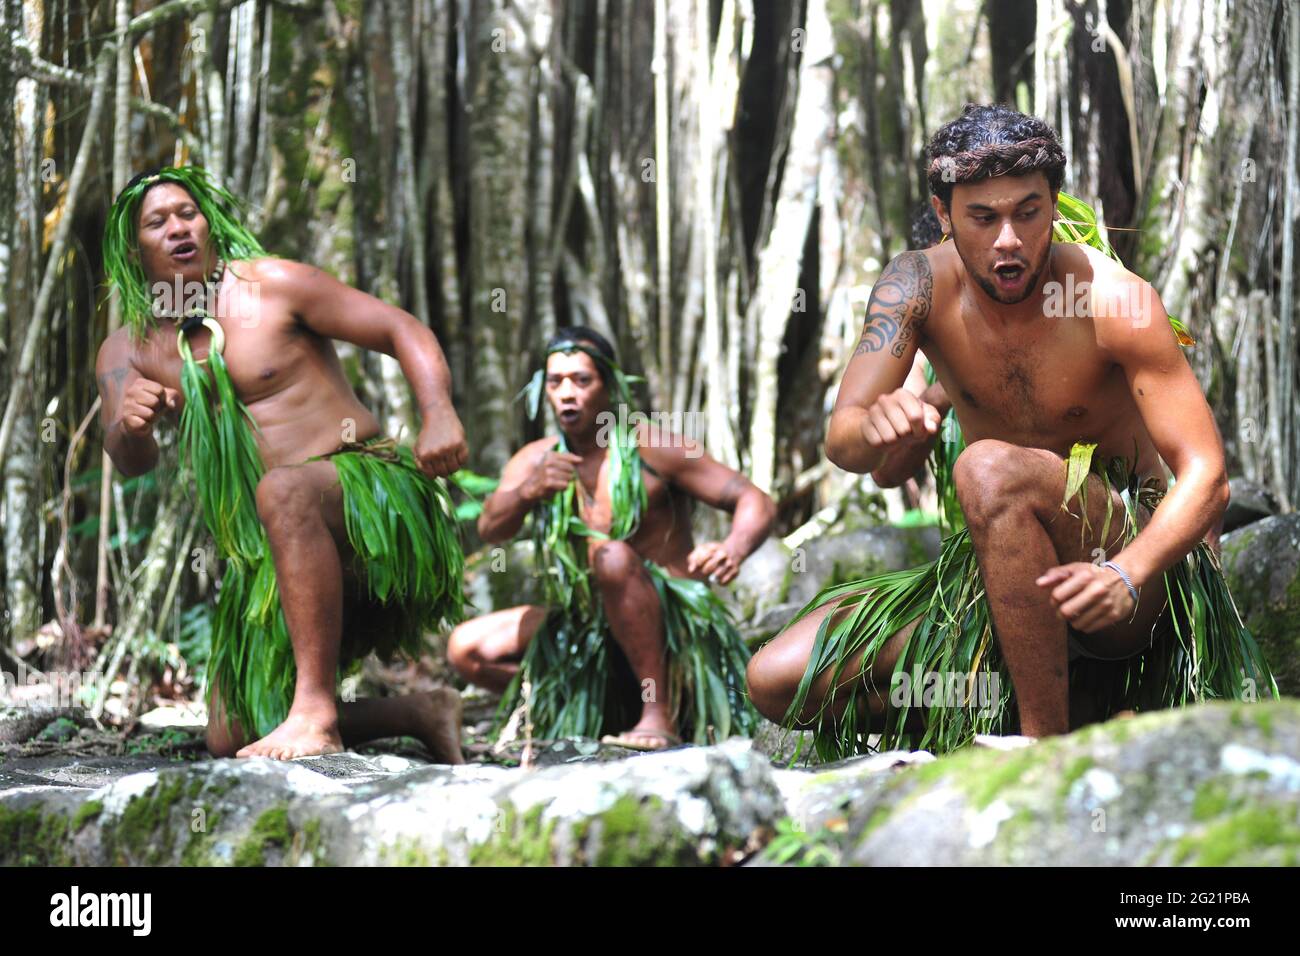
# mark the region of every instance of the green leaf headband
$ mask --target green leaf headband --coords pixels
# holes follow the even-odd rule
[[[219,257],[227,261],[265,257],[267,253],[258,240],[242,223],[243,205],[236,197],[213,180],[204,167],[190,166],[164,167],[152,173],[135,177],[117,197],[109,213],[104,236],[104,263],[107,279],[120,295],[124,320],[134,338],[141,339],[156,325],[152,295],[139,256],[137,229],[138,213],[145,194],[156,185],[169,182],[179,185],[189,193],[208,223],[210,240]]]

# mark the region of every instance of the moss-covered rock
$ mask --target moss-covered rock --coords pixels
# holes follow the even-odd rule
[[[1282,694],[1300,696],[1300,513],[1267,518],[1248,525],[1222,538],[1222,567],[1237,607],[1268,661]]]
[[[971,748],[915,768],[906,768],[881,780],[878,774],[863,774],[870,782],[843,810],[848,822],[838,843],[844,862],[878,865],[984,865],[1279,864],[1296,857],[1300,820],[1300,702],[1285,700],[1259,703],[1212,703],[1115,721],[1011,751]],[[848,770],[810,775],[809,791],[796,806],[813,807],[820,788],[828,797],[846,792]]]

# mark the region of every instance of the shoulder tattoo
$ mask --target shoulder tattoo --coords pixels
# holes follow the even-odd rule
[[[890,349],[892,356],[901,357],[907,347],[920,333],[930,312],[933,293],[933,274],[925,252],[911,251],[899,255],[890,262],[874,286],[869,301],[862,336],[854,355]]]

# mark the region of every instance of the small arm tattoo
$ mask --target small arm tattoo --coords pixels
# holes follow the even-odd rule
[[[933,291],[933,275],[927,256],[922,251],[909,251],[898,256],[890,262],[872,290],[867,309],[867,317],[855,356],[888,348],[895,357],[902,357],[909,343],[919,335],[930,313]]]
[[[749,480],[742,475],[737,474],[730,479],[720,492],[719,497],[722,510],[733,511],[738,503],[740,497],[750,486]]]
[[[121,390],[122,383],[129,371],[128,367],[122,366],[104,373],[97,378],[100,395],[106,405],[113,400]]]

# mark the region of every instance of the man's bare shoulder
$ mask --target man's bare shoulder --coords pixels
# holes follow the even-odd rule
[[[230,270],[237,278],[262,284],[266,291],[276,292],[280,287],[311,280],[313,275],[324,273],[312,266],[292,260],[274,257],[262,257],[254,259],[237,260],[229,263]]]
[[[137,356],[148,341],[148,337],[138,340],[133,337],[129,328],[123,325],[108,335],[101,344],[97,356],[97,365],[100,369],[134,365]]]
[[[957,282],[960,273],[965,267],[956,249],[955,243],[951,241],[943,241],[924,250],[914,250],[901,255],[914,256],[924,256],[937,287],[941,287],[946,290]]]
[[[557,436],[549,435],[527,443],[517,450],[511,459],[515,461],[532,461],[546,451],[554,449],[559,440]]]
[[[701,460],[706,453],[701,443],[652,421],[643,421],[636,424],[635,437],[641,457],[649,465],[662,473],[669,474],[691,462]]]
[[[1166,312],[1158,294],[1148,281],[1099,251],[1080,244],[1069,244],[1075,247],[1071,251],[1071,258],[1081,267],[1073,271],[1076,290],[1084,280],[1089,284],[1087,301],[1098,345],[1108,351],[1121,353],[1175,341]]]

